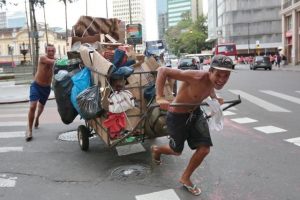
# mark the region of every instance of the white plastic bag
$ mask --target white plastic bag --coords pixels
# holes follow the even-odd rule
[[[223,128],[223,120],[224,122],[223,113],[221,107],[217,99],[210,99],[206,101],[208,104],[211,110],[211,116],[208,121],[209,128],[212,132],[212,130],[221,131]]]
[[[133,108],[134,108],[135,104],[135,101],[133,96],[131,92],[127,90],[122,90],[120,91],[116,91],[111,94],[108,99],[109,103],[109,112],[116,113],[121,113]]]

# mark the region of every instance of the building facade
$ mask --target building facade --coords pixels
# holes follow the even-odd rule
[[[3,28],[7,28],[7,19],[6,12],[0,12],[0,28],[2,29]]]
[[[203,0],[168,0],[167,4],[168,14],[168,25],[169,27],[174,26],[176,26],[178,22],[182,20],[182,15],[186,13],[190,13],[193,20],[194,21],[196,20],[198,16],[203,15]]]
[[[28,51],[25,58],[26,62],[31,60],[30,55],[30,43],[28,35],[28,31],[27,27],[18,27],[16,28],[6,28],[0,29],[0,62],[10,62],[12,61],[17,64],[21,63],[24,59],[20,49],[27,49]],[[64,38],[64,34],[59,34],[48,30],[48,42],[56,47],[56,56],[59,57],[66,55],[66,43]],[[41,28],[37,28],[39,29],[38,36],[39,34],[39,55],[45,54],[45,47],[47,43],[46,34],[45,30]]]
[[[164,35],[168,27],[167,6],[167,0],[156,0],[157,2],[156,6],[157,12],[157,16],[158,35],[158,39],[164,39]]]
[[[142,36],[143,40],[146,38],[145,29],[144,23],[145,25],[144,16],[144,11],[143,0],[114,0],[111,2],[112,6],[112,17],[120,19],[120,20],[124,21],[125,25],[125,26],[129,24],[141,24],[142,26]],[[136,50],[142,51],[143,48],[142,45],[136,45]]]
[[[256,0],[208,0],[208,37],[207,41],[211,41],[215,43],[221,43],[232,42],[237,44],[238,53],[247,55],[263,54],[276,53],[282,44],[281,18],[280,16],[281,4],[280,0],[270,0],[266,1]]]
[[[300,10],[300,0],[282,0],[282,5],[280,15],[281,13],[282,25],[282,30],[283,54],[286,55],[288,62],[293,64],[295,65],[300,63]]]

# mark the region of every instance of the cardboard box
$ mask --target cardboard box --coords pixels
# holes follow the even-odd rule
[[[135,128],[140,120],[142,115],[142,113],[140,109],[136,107],[134,107],[134,108],[127,111],[126,110],[127,120],[127,124],[126,128],[127,130],[131,130]]]

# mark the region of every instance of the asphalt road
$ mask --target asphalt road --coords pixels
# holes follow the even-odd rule
[[[129,147],[121,148],[110,148],[97,137],[90,139],[90,147],[88,152],[81,151],[75,137],[77,133],[62,134],[71,131],[76,130],[79,125],[85,123],[77,118],[74,123],[67,125],[62,123],[56,110],[56,101],[49,101],[42,116],[40,128],[34,131],[34,138],[32,142],[26,143],[23,135],[26,127],[27,103],[0,106],[0,199],[10,200],[21,199],[72,199],[135,200],[161,199],[174,200],[195,199],[218,200],[283,200],[296,200],[300,198],[300,140],[299,127],[300,105],[300,72],[292,72],[276,70],[268,71],[260,70],[250,71],[247,66],[238,66],[236,72],[232,74],[227,86],[217,93],[227,100],[236,99],[240,93],[243,103],[224,113],[224,131],[211,133],[214,145],[210,153],[201,166],[193,176],[193,181],[199,185],[203,192],[200,197],[194,197],[185,191],[178,180],[193,151],[186,147],[181,157],[163,156],[163,165],[157,166],[152,164],[149,150],[151,143],[162,144],[168,142],[167,137],[159,138]]]

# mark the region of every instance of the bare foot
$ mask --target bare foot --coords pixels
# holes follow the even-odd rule
[[[159,165],[162,163],[160,158],[160,154],[156,152],[158,151],[157,150],[158,146],[154,145],[152,145],[151,148],[152,161],[156,164]]]
[[[26,130],[25,135],[25,140],[28,142],[32,140],[32,131]]]
[[[36,119],[35,122],[34,126],[36,130],[38,128],[39,124],[39,119]]]

